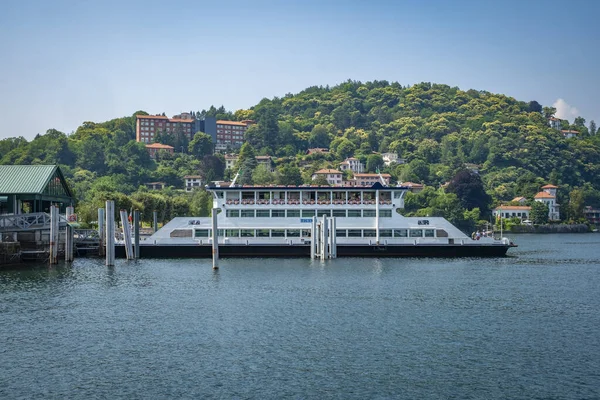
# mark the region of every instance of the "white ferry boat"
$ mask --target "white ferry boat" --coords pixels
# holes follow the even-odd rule
[[[474,239],[466,235],[442,217],[406,217],[401,214],[404,204],[404,196],[411,188],[385,186],[378,182],[370,187],[288,186],[243,186],[232,184],[206,186],[214,198],[214,208],[218,210],[217,227],[219,253],[221,257],[315,257],[324,252],[327,257],[341,256],[368,257],[492,257],[504,256],[509,248],[516,246],[506,238],[483,237]],[[144,258],[167,257],[212,257],[212,217],[176,217],[140,244],[140,256]],[[117,256],[124,256],[124,246],[117,246]]]

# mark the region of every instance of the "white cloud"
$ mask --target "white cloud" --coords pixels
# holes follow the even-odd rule
[[[553,107],[556,108],[556,112],[555,116],[560,119],[570,120],[570,122],[573,122],[573,119],[579,116],[579,112],[578,109],[570,105],[563,99],[559,98],[553,103]]]

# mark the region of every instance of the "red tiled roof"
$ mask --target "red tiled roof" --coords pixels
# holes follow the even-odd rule
[[[199,179],[203,178],[199,175],[188,175],[184,176],[184,179]]]
[[[353,175],[355,176],[353,177],[364,177],[362,178],[371,177],[379,177],[379,174],[367,173],[357,173]],[[384,178],[391,178],[391,175],[386,173],[380,175]]]
[[[322,169],[320,170],[315,172],[314,174],[341,174],[343,173],[339,171],[334,169]]]
[[[153,144],[149,144],[145,145],[146,148],[161,149],[173,149],[175,148],[171,146],[158,143],[151,143]]]
[[[542,186],[542,189],[557,189],[558,187],[559,186],[555,186],[551,184],[547,184],[549,185]]]
[[[545,198],[549,199],[553,199],[556,197],[545,192],[540,192],[536,194],[534,198],[537,199]]]
[[[195,121],[192,119],[169,119],[169,122],[182,123],[192,123]]]
[[[165,116],[157,115],[137,115],[135,116],[139,119],[159,119],[168,120],[169,118]]]
[[[494,210],[527,210],[527,211],[531,210],[531,207],[527,206],[516,206],[502,205],[498,207]]]
[[[217,120],[216,122],[217,124],[228,125],[243,126],[247,126],[247,124],[242,122],[234,121],[221,120]]]
[[[526,198],[522,196],[518,197],[516,197],[511,201],[515,202],[518,202],[524,200],[526,200]]]

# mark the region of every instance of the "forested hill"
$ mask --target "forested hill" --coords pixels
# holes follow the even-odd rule
[[[573,191],[589,203],[600,197],[600,137],[593,122],[586,128],[584,118],[562,122],[561,128],[578,130],[579,138],[565,139],[559,130],[552,129],[547,122],[556,110],[533,101],[520,101],[503,95],[473,90],[464,91],[447,85],[423,83],[408,87],[385,81],[365,82],[349,81],[333,87],[311,87],[297,94],[265,99],[250,109],[231,112],[213,107],[194,114],[235,120],[252,119],[258,122],[246,132],[246,140],[258,154],[275,156],[276,174],[256,177],[263,183],[270,179],[276,182],[293,173],[290,169],[299,167],[303,181],[308,181],[312,172],[317,168],[338,166],[339,162],[350,155],[361,158],[372,171],[381,164],[376,153],[395,152],[406,162],[386,169],[395,181],[421,182],[436,188],[448,181],[467,163],[477,164],[487,192],[492,196],[492,205],[520,196],[532,197],[544,183],[559,185],[559,203],[567,204]],[[132,194],[145,182],[160,181],[181,189],[183,175],[199,173],[209,179],[223,179],[222,158],[196,152],[194,146],[185,144],[183,153],[156,161],[149,158],[143,145],[135,142],[135,112],[132,116],[101,123],[84,122],[71,136],[52,129],[30,142],[20,138],[0,140],[0,164],[24,164],[59,163],[80,198],[84,198],[100,191]],[[314,147],[330,148],[330,155],[305,156],[306,150]],[[155,114],[163,110],[146,110]]]

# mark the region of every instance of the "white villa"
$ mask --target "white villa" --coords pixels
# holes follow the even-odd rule
[[[185,186],[185,190],[188,192],[192,191],[192,190],[200,188],[202,184],[202,180],[201,176],[197,175],[186,175],[188,176],[184,176]]]
[[[519,206],[501,205],[493,210],[493,214],[494,218],[510,218],[517,217],[522,220],[529,220],[530,212],[532,207],[526,206]]]
[[[364,165],[359,159],[352,157],[348,158],[347,158],[342,162],[341,162],[339,166],[341,171],[351,170],[354,174],[359,173],[363,173],[364,171]]]
[[[389,166],[392,163],[397,163],[398,161],[398,154],[394,153],[387,152],[382,154],[381,155],[384,162],[385,166]]]
[[[536,194],[534,198],[535,201],[544,203],[548,206],[549,210],[549,215],[548,213],[549,220],[554,221],[560,220],[559,205],[556,200],[556,194],[558,187],[553,185],[548,184],[542,187],[542,191]]]

